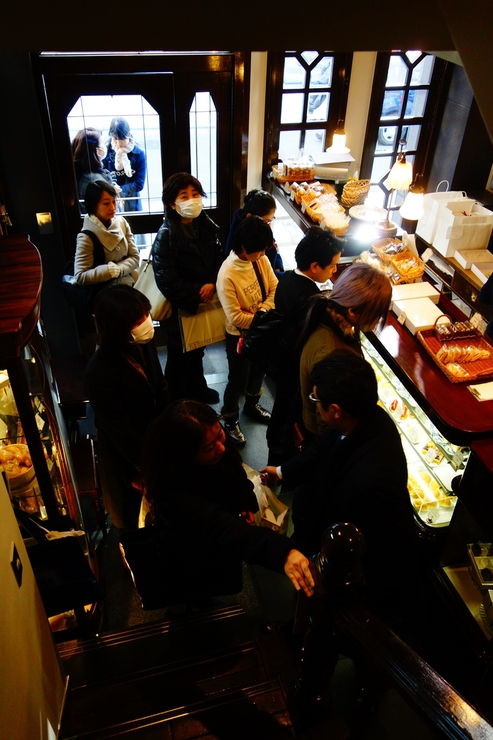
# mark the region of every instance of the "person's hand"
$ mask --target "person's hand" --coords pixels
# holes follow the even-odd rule
[[[122,192],[122,188],[119,185],[113,184],[113,186],[117,194],[120,194]]]
[[[259,470],[259,471],[262,484],[272,487],[280,484],[281,480],[277,474],[277,468],[274,466],[267,466]]]
[[[121,268],[116,264],[115,263],[111,261],[107,263],[108,270],[111,278],[115,278],[121,275]]]
[[[284,570],[287,576],[289,577],[297,591],[303,590],[307,597],[312,596],[314,592],[315,582],[311,572],[311,561],[303,555],[300,551],[294,549],[289,552],[284,565]]]
[[[255,514],[251,511],[241,511],[240,516],[244,519],[246,523],[251,525],[255,524]]]
[[[201,302],[206,303],[210,303],[214,295],[215,289],[215,284],[204,284],[200,289],[199,293],[201,300]]]

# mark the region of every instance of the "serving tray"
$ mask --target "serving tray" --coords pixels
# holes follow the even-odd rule
[[[490,353],[490,357],[483,360],[478,360],[471,362],[459,362],[455,363],[464,369],[468,373],[464,376],[458,377],[449,372],[446,365],[437,358],[437,354],[441,348],[443,343],[436,336],[434,329],[418,331],[416,334],[417,338],[424,347],[435,363],[451,382],[456,383],[469,383],[478,380],[485,380],[493,378],[493,346],[480,336],[453,340],[453,344],[462,347],[474,346],[475,347],[488,350]]]

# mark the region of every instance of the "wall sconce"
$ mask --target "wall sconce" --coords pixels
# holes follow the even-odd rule
[[[333,153],[337,153],[346,154],[350,152],[350,149],[346,147],[346,134],[343,125],[343,120],[339,119],[337,128],[335,129],[332,141],[332,146],[326,149],[327,152]]]
[[[408,190],[412,182],[413,177],[412,164],[407,162],[405,153],[403,149],[406,143],[406,139],[401,139],[399,143],[401,149],[395,162],[383,184],[386,188],[390,190],[387,211],[387,218],[383,221],[376,222],[375,226],[380,233],[384,236],[394,236],[397,232],[397,225],[390,221],[390,210],[392,201],[392,197],[395,190]]]

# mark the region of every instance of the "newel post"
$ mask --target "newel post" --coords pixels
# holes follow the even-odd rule
[[[298,705],[302,718],[309,721],[309,718],[326,714],[330,711],[330,689],[331,681],[339,655],[339,640],[332,616],[332,609],[347,600],[361,599],[364,586],[364,578],[361,562],[365,549],[364,537],[360,530],[350,523],[338,523],[329,527],[324,533],[321,550],[313,559],[317,589],[316,595],[309,600],[305,598],[305,605],[308,609],[308,627],[303,644],[301,668],[301,675],[296,685]]]

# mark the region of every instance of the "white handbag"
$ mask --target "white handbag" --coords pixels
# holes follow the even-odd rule
[[[133,287],[140,291],[147,297],[151,304],[151,318],[156,321],[160,321],[169,318],[172,312],[172,304],[162,293],[156,284],[153,267],[151,259],[147,260],[143,260],[139,269],[139,275]]]

